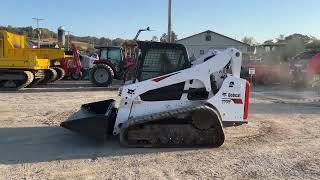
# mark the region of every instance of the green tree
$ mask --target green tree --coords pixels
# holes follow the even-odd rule
[[[288,41],[293,40],[297,40],[303,42],[305,44],[309,43],[311,39],[309,36],[296,33],[291,35],[290,35],[284,38],[286,39],[283,40]]]
[[[255,45],[256,43],[255,39],[253,37],[245,36],[242,40],[242,42],[247,44],[251,46]]]
[[[285,40],[285,36],[282,34],[281,33],[278,37],[277,39],[276,37],[277,41],[277,42],[281,42]]]
[[[277,39],[277,43],[273,43],[278,46],[277,47],[275,50],[270,52],[265,55],[264,59],[271,62],[287,61],[292,57],[301,52],[305,50],[306,46],[306,43],[310,41],[310,37],[305,35],[297,34],[293,34],[286,37],[280,37]]]
[[[171,42],[176,42],[178,40],[178,36],[173,30],[171,33]],[[168,37],[167,34],[168,33],[163,33],[160,38],[160,42],[167,42]]]
[[[110,46],[112,44],[112,40],[108,38],[103,37],[99,39],[99,41],[98,45]]]
[[[117,39],[112,40],[112,45],[115,46],[120,46],[123,42],[124,44],[125,40],[120,38],[115,38]]]
[[[53,38],[53,35],[54,33],[48,29],[44,28],[41,28],[41,36],[44,38]]]
[[[10,25],[8,26],[0,26],[1,31],[2,30],[6,30],[6,31],[21,35],[24,35],[28,37],[29,38],[36,38],[37,36],[37,32],[35,28],[34,30],[31,26],[27,27],[14,27]],[[54,37],[56,33],[45,28],[42,28],[42,37],[45,38],[50,38]]]
[[[159,40],[157,36],[153,36],[151,41],[156,42],[160,41]]]
[[[311,50],[320,51],[320,40],[315,37],[311,36],[310,35],[310,40],[311,38],[310,42],[306,44],[306,49]]]

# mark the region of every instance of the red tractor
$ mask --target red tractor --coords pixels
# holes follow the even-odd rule
[[[91,81],[91,82],[100,87],[108,87],[112,82],[114,78],[117,79],[121,79],[123,76],[123,71],[124,73],[123,66],[122,66],[124,62],[123,50],[121,47],[117,47],[106,46],[102,47],[98,47],[99,51],[99,60],[94,61],[94,65],[92,69],[90,71],[89,77]]]
[[[145,29],[140,29],[133,40],[126,41],[121,47],[109,46],[97,47],[99,50],[99,59],[94,62],[95,65],[90,71],[89,77],[92,83],[100,87],[109,87],[112,83],[113,79],[124,80],[124,81],[131,80],[130,77],[133,77],[134,69],[137,59],[139,52],[137,48],[138,44],[137,39],[140,33],[144,31],[150,31],[149,27]]]

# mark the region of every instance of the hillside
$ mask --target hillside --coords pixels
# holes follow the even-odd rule
[[[118,46],[126,40],[120,38],[112,39],[104,37],[99,38],[90,36],[80,37],[78,36],[70,35],[70,41],[74,42],[75,43],[81,47],[85,47],[82,49],[86,49],[91,46],[93,46],[89,44],[102,45],[109,45]],[[0,26],[0,30],[5,30],[14,33],[27,36],[29,40],[35,41],[37,37],[37,30],[30,26],[28,27],[15,27],[8,25],[10,26]],[[50,30],[46,28],[41,28],[41,36],[43,41],[43,45],[51,42],[56,42],[57,37],[57,33]]]

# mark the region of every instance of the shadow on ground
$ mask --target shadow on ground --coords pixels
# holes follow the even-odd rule
[[[81,80],[77,81],[69,80],[61,80],[63,81],[59,81],[45,85],[38,85],[35,87],[29,88],[25,88],[21,90],[17,91],[0,91],[0,92],[7,93],[29,93],[48,92],[73,92],[92,91],[100,91],[117,90],[122,85],[121,81],[117,80],[113,82],[112,86],[108,87],[97,87],[90,82],[91,81]]]
[[[22,128],[0,128],[0,164],[18,164],[23,163],[44,162],[58,160],[85,159],[91,159],[93,160],[99,157],[108,157],[150,153],[167,152],[186,150],[191,150],[189,149],[177,149],[173,148],[167,149],[137,148],[126,148],[120,145],[116,137],[111,137],[107,142],[98,142],[79,135],[59,127],[24,127]]]

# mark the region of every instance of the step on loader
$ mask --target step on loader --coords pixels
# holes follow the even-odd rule
[[[119,107],[115,107],[115,100],[111,99],[82,105],[80,110],[61,123],[62,127],[89,137],[104,140],[109,136],[118,136],[121,144],[128,147],[192,147],[196,146],[219,147],[225,142],[224,127],[240,125],[247,123],[250,87],[249,82],[240,78],[241,62],[242,56],[241,52],[233,48],[220,51],[210,51],[199,58],[191,65],[185,49],[181,50],[181,45],[150,42],[141,42],[140,47],[148,47],[148,52],[141,48],[137,67],[135,79],[131,84],[124,85],[120,90],[121,99]]]

